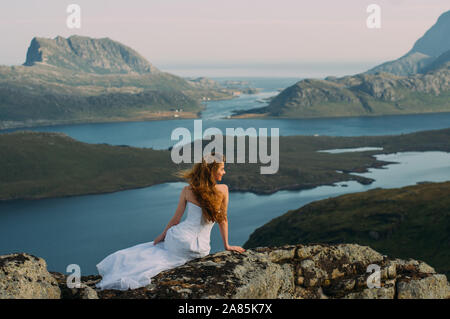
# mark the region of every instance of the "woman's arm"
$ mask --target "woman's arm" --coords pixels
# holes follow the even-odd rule
[[[186,191],[186,187],[184,187],[180,195],[178,206],[174,215],[169,222],[164,230],[162,234],[161,234],[154,240],[154,244],[156,244],[159,242],[164,240],[167,232],[169,228],[180,223],[182,217],[185,210],[186,204],[186,196],[185,198]]]
[[[246,250],[241,247],[237,246],[230,246],[228,242],[228,224],[227,217],[228,201],[229,197],[228,188],[227,186],[223,184],[224,186],[224,201],[223,206],[222,206],[225,211],[225,220],[221,223],[219,223],[219,227],[225,250],[231,250],[241,252],[241,253],[245,251]]]
[[[229,246],[228,241],[228,223],[226,220],[219,224],[219,227],[225,250],[228,250]]]

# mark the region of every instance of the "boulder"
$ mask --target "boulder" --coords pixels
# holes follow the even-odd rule
[[[403,280],[397,283],[397,299],[435,299],[450,298],[450,292],[449,287],[446,276],[442,274],[434,274],[424,278],[405,280]]]
[[[432,298],[439,299],[450,299],[450,286],[445,275],[436,273],[434,268],[422,261],[411,259],[406,260],[390,258],[375,251],[369,247],[353,244],[319,244],[303,245],[299,244],[279,247],[260,247],[247,250],[243,253],[223,251],[190,261],[178,267],[164,271],[153,277],[150,285],[132,290],[100,290],[95,286],[101,279],[99,275],[82,276],[79,288],[68,288],[66,282],[68,276],[55,272],[47,272],[44,260],[27,254],[17,254],[0,256],[0,297],[6,298],[117,299],[170,299],[174,298],[189,299],[271,299],[275,298],[288,299],[424,299]],[[373,283],[373,288],[369,288],[369,283]],[[372,268],[380,273],[371,272]]]
[[[47,266],[45,260],[26,253],[15,253],[12,254],[0,256],[0,299],[59,299],[62,295],[56,279],[47,271]]]

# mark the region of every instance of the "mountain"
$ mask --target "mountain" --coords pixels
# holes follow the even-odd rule
[[[0,66],[0,129],[41,125],[95,122],[155,119],[179,117],[195,118],[204,109],[203,100],[228,99],[233,98],[233,91],[220,86],[211,87],[207,81],[194,82],[159,70],[134,50],[118,42],[107,38],[97,39],[75,35],[66,39],[60,36],[50,39],[37,37],[33,38],[28,49],[25,64],[16,66]]]
[[[33,38],[27,52],[25,66],[32,66],[38,64],[45,64],[69,69],[73,70],[99,74],[130,73],[134,72],[139,74],[150,73],[159,73],[160,71],[134,50],[120,43],[107,38],[95,39],[84,36],[73,35],[66,39],[60,36],[55,37],[54,39],[40,38]]]
[[[450,76],[449,55],[446,54],[443,59],[430,66],[430,71],[424,74],[417,74],[406,77],[398,76],[389,73],[365,74],[360,74],[338,78],[334,77],[328,77],[323,80],[317,79],[304,79],[285,89],[270,101],[269,105],[261,108],[244,111],[234,113],[238,117],[249,116],[261,116],[279,118],[302,118],[352,116],[372,116],[394,114],[411,114],[437,112],[450,112]]]
[[[450,64],[450,50],[447,51],[443,53],[431,62],[421,68],[421,72],[423,73],[427,73],[441,68],[448,68]]]
[[[243,247],[248,248],[268,245],[301,244],[308,244],[316,242],[332,244],[343,243],[356,243],[360,245],[367,245],[384,254],[397,256],[401,258],[408,257],[419,259],[431,264],[439,271],[450,275],[450,196],[450,181],[441,183],[423,183],[416,185],[393,189],[386,189],[378,188],[363,192],[343,195],[336,197],[313,202],[278,217],[254,231]]]
[[[419,73],[429,64],[435,60],[435,57],[432,57],[420,52],[413,52],[405,55],[393,61],[385,62],[369,70],[364,73],[371,74],[375,74],[381,72],[386,72],[397,75],[409,75]]]
[[[435,25],[420,38],[411,50],[404,56],[393,62],[387,62],[366,72],[350,76],[336,77],[331,76],[324,79],[304,79],[287,88],[271,99],[268,106],[234,113],[234,117],[253,117],[298,118],[321,117],[357,116],[371,116],[395,114],[411,114],[435,112],[450,112],[450,10],[441,15]]]
[[[393,61],[386,62],[367,71],[366,73],[373,74],[380,72],[388,72],[397,75],[408,75],[426,72],[427,66],[434,62],[439,57],[450,50],[450,10],[441,15],[433,26],[420,38],[416,41],[412,49],[403,56]]]

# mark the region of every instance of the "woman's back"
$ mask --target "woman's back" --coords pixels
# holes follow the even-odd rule
[[[158,244],[164,244],[164,248],[181,257],[189,259],[194,258],[203,257],[209,254],[210,248],[210,233],[214,223],[204,220],[201,207],[189,201],[187,201],[185,214],[187,214],[184,221],[172,227],[168,230],[164,241]]]

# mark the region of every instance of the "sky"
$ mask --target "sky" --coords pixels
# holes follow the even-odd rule
[[[440,14],[450,9],[449,0],[314,0],[139,0],[120,1],[116,0],[16,0],[1,2],[0,7],[0,38],[2,45],[0,56],[0,65],[17,65],[25,62],[26,52],[31,40],[35,36],[53,38],[59,35],[65,37],[76,34],[97,38],[108,37],[133,48],[159,69],[180,75],[229,76],[263,76],[273,74],[284,76],[303,76],[316,74],[341,75],[364,71],[380,63],[398,58],[408,52],[414,44],[436,21]],[[81,7],[81,29],[70,29],[67,25],[67,6],[74,3]],[[371,3],[380,7],[380,28],[367,28],[366,21],[370,14],[366,9]]]

